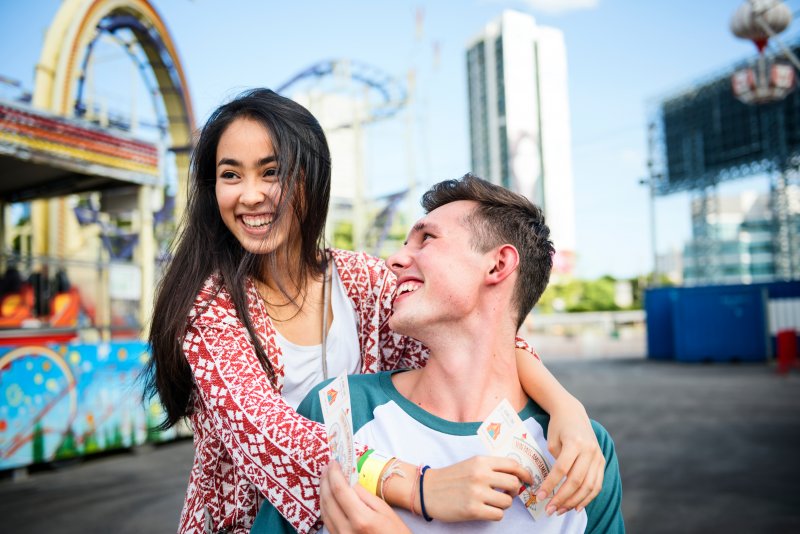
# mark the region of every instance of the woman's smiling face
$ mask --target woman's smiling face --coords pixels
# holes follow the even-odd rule
[[[246,251],[257,254],[266,254],[285,246],[299,236],[298,224],[290,202],[282,202],[283,188],[278,174],[279,162],[269,131],[259,122],[250,118],[242,117],[233,121],[222,133],[216,150],[216,181],[215,192],[220,215],[225,225]],[[279,206],[282,214],[276,219]]]

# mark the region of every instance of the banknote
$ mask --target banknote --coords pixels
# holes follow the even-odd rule
[[[535,495],[544,480],[551,470],[552,466],[533,439],[516,412],[508,401],[504,398],[478,429],[478,435],[484,443],[492,456],[507,457],[514,459],[530,474],[533,481],[532,486],[524,482],[518,490],[518,497],[527,509],[534,520],[538,520],[545,512],[546,506],[552,495],[542,501],[538,501]]]
[[[328,443],[332,459],[336,460],[340,465],[345,476],[349,478],[350,484],[354,485],[358,479],[353,437],[353,430],[350,395],[346,373],[343,373],[319,392],[324,421],[328,437]]]

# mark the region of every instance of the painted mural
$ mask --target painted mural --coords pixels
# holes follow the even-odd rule
[[[174,438],[174,432],[163,433],[154,429],[162,414],[158,402],[144,406],[141,400],[141,385],[136,379],[150,356],[146,346],[141,340],[93,344],[55,344],[43,346],[0,347],[0,470],[44,462],[63,460],[93,453]]]

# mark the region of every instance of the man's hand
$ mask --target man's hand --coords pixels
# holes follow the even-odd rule
[[[510,507],[518,493],[522,481],[532,483],[531,476],[521,465],[512,459],[484,456],[477,456],[448,467],[428,470],[424,479],[424,495],[427,513],[436,520],[449,522],[473,520],[487,520],[498,521],[502,519],[504,510]]]
[[[321,507],[323,523],[332,534],[371,533],[411,534],[409,530],[397,514],[381,499],[371,494],[358,484],[354,487],[350,487],[341,470],[340,466],[332,460],[321,480]]]
[[[546,510],[549,515],[557,511],[560,514],[574,508],[577,512],[585,508],[591,500],[595,498],[601,490],[604,476],[605,460],[585,410],[579,402],[575,401],[559,408],[551,413],[548,431],[548,449],[556,459],[556,463],[537,494],[537,499],[542,499],[549,495],[563,478],[568,477],[548,505]]]

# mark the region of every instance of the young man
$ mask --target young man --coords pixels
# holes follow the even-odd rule
[[[439,183],[424,195],[422,204],[428,214],[414,225],[403,248],[386,261],[399,279],[390,326],[394,331],[419,339],[430,349],[430,358],[424,369],[348,377],[355,435],[356,439],[378,450],[391,451],[405,460],[439,466],[488,453],[476,430],[503,398],[509,401],[549,462],[555,461],[547,451],[546,435],[549,417],[523,393],[517,373],[513,343],[518,329],[547,286],[552,265],[553,248],[541,210],[521,196],[470,175]],[[606,464],[603,485],[599,495],[583,510],[541,516],[535,522],[516,497],[499,522],[455,524],[432,521],[399,509],[396,515],[356,487],[359,497],[366,504],[359,514],[352,511],[353,490],[347,487],[339,471],[333,471],[323,487],[323,518],[333,527],[349,531],[352,521],[369,527],[369,515],[385,528],[399,517],[413,531],[436,532],[506,532],[510,529],[537,532],[625,532],[621,512],[621,482],[613,443],[604,428],[594,423]],[[318,393],[321,385],[305,399],[298,411],[312,419],[323,420]],[[272,531],[281,518],[268,507],[261,512],[252,532]],[[513,498],[499,492],[487,498]],[[507,481],[499,480],[495,487],[507,487]],[[414,510],[421,512],[421,502],[417,498]]]

